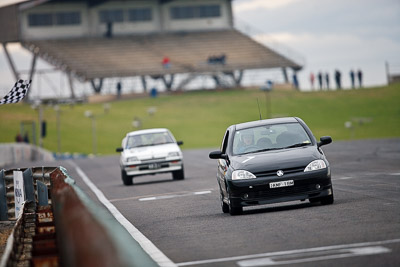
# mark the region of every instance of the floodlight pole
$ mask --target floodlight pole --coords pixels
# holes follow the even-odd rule
[[[91,117],[92,121],[92,127],[93,143],[93,154],[96,155],[97,155],[97,143],[96,126],[96,118],[94,115]]]
[[[58,153],[61,153],[61,142],[60,125],[61,124],[60,117],[60,107],[57,105],[53,107],[56,112],[56,117],[57,133],[57,149]]]
[[[43,138],[42,134],[44,130],[43,126],[43,107],[42,103],[39,103],[38,106],[38,110],[39,130],[39,147],[43,148]]]
[[[84,114],[87,118],[91,119],[92,125],[92,144],[93,146],[92,148],[92,152],[95,156],[97,153],[97,144],[96,127],[96,116],[91,112],[93,111],[87,110]]]
[[[266,113],[267,119],[270,119],[271,117],[271,100],[269,94],[270,91],[268,90],[264,91],[266,92]]]
[[[271,113],[271,101],[270,92],[272,91],[273,87],[273,82],[269,80],[259,89],[265,91],[266,97],[266,115],[267,119],[271,118],[272,114]]]

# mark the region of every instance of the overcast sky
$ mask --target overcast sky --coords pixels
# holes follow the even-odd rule
[[[247,24],[255,28],[255,35],[267,35],[267,39],[273,39],[294,50],[305,58],[305,67],[299,74],[302,88],[310,87],[309,78],[310,71],[315,73],[319,71],[332,73],[336,68],[341,71],[345,86],[350,86],[349,70],[360,68],[364,74],[366,85],[370,86],[386,83],[385,61],[388,61],[391,69],[400,73],[400,0],[234,0],[234,13],[237,24]]]
[[[344,87],[350,87],[349,69],[361,69],[364,74],[364,84],[368,86],[386,84],[385,61],[389,62],[390,70],[400,73],[400,0],[233,0],[233,7],[236,25],[247,30],[253,37],[270,45],[272,40],[277,41],[281,48],[288,48],[296,53],[293,55],[304,58],[305,67],[298,74],[302,90],[310,88],[309,76],[311,72],[329,72],[332,77],[334,69],[339,69],[342,73]],[[0,93],[8,89],[14,80],[2,48],[0,48]],[[10,45],[10,50],[19,70],[29,70],[31,56],[17,45]],[[0,5],[4,3],[11,0],[0,0]],[[46,67],[41,62],[38,67]]]

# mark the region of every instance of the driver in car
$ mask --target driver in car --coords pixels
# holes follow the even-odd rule
[[[249,149],[247,148],[253,147],[253,149],[255,145],[254,142],[254,136],[252,132],[246,132],[241,135],[241,141],[238,147],[238,151],[236,152],[240,153],[249,152],[245,150]]]

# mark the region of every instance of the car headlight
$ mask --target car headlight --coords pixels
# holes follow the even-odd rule
[[[133,156],[134,157],[130,157],[125,160],[128,162],[132,162],[139,161],[139,159],[137,157]]]
[[[250,172],[243,170],[237,170],[232,173],[232,180],[239,180],[248,179],[252,179],[256,178],[256,176]]]
[[[169,152],[168,155],[168,157],[175,157],[179,156],[179,152]]]
[[[327,167],[326,164],[323,160],[315,160],[313,161],[307,165],[307,166],[304,170],[304,172],[312,171],[317,170],[323,169]]]

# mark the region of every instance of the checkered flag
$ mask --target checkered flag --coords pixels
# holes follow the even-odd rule
[[[0,100],[0,105],[5,104],[16,103],[23,99],[25,96],[31,84],[31,80],[27,80],[23,81],[24,80],[18,80],[15,84],[11,91],[5,96]]]

